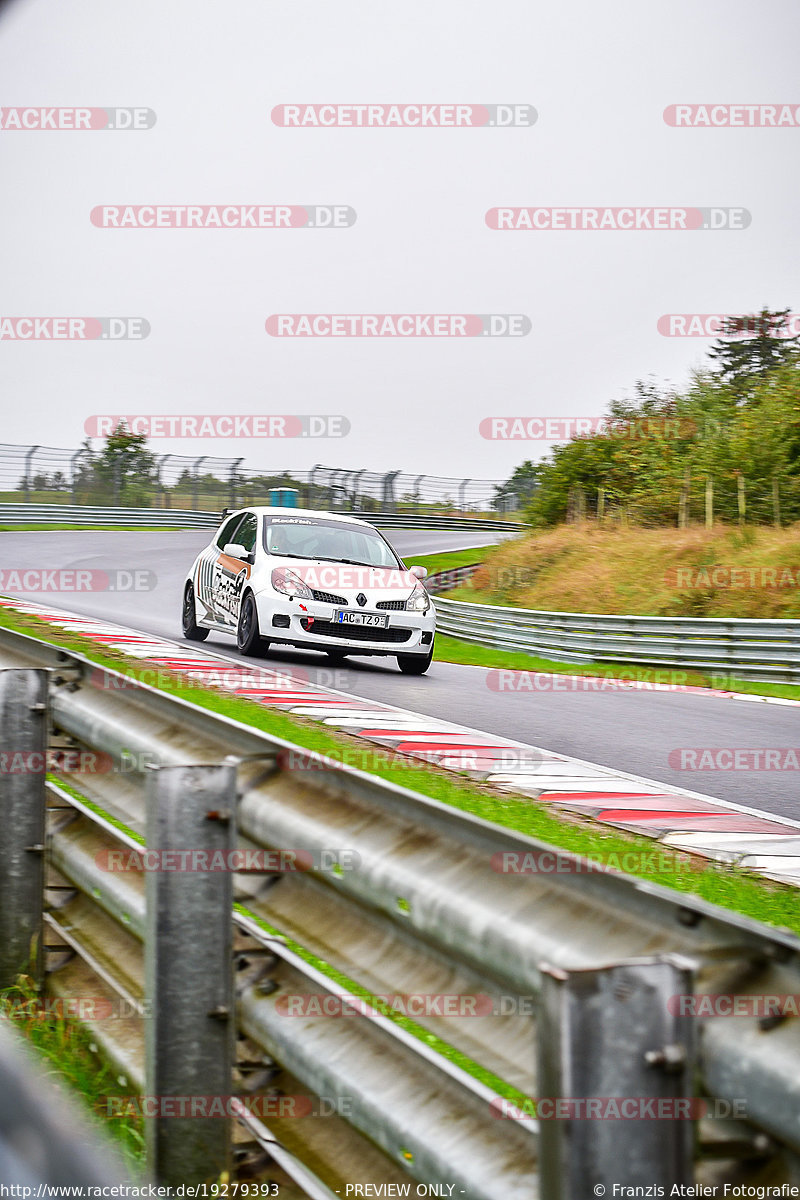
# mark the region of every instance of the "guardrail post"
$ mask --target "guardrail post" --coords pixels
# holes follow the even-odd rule
[[[146,1021],[146,1074],[148,1103],[158,1115],[146,1118],[147,1167],[162,1184],[213,1182],[230,1167],[230,1119],[228,1113],[232,1088],[235,1026],[233,1007],[232,938],[233,879],[228,855],[235,845],[236,767],[227,764],[215,766],[153,767],[147,774],[147,850],[160,852],[152,870],[146,871],[146,921],[145,958],[146,995],[152,1003],[152,1019]],[[167,1097],[183,1098],[170,1107]],[[190,1098],[198,1098],[191,1116]],[[189,855],[172,854],[168,851],[189,851]]]
[[[36,669],[0,669],[0,781],[2,785],[2,835],[0,839],[0,988],[12,987],[19,973],[30,974],[39,985],[43,977],[43,910],[46,760],[47,748],[47,697],[48,671]]]
[[[30,502],[30,496],[32,480],[31,479],[31,471],[33,459],[40,446],[36,445],[30,447],[25,457],[24,492],[26,502]]]
[[[569,971],[543,966],[539,1038],[538,1101],[541,1194],[551,1200],[573,1200],[576,1196],[613,1195],[615,1185],[650,1187],[656,1181],[669,1194],[671,1185],[686,1185],[692,1182],[693,1141],[692,1100],[694,1042],[691,1016],[681,1016],[677,996],[693,992],[692,964],[676,956],[635,961],[595,970]],[[608,1098],[616,1098],[619,1117],[615,1118]],[[658,1118],[658,1112],[676,1114],[672,1119]],[[561,1120],[557,1117],[559,1100],[564,1101]],[[599,1101],[591,1110],[586,1101]],[[641,1120],[630,1115],[642,1111]]]

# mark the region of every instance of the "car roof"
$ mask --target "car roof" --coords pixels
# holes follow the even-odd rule
[[[260,515],[268,516],[277,515],[287,517],[299,517],[350,523],[359,526],[371,527],[369,522],[344,514],[340,514],[322,510],[311,510],[274,506],[247,506],[242,508],[228,511],[225,520],[239,513],[250,512]]]

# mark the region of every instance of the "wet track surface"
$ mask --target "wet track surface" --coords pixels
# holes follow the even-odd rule
[[[769,812],[800,819],[799,771],[696,771],[675,769],[681,748],[785,748],[800,745],[800,708],[689,693],[622,690],[586,690],[582,683],[556,676],[552,690],[496,691],[496,672],[435,661],[426,677],[401,676],[393,658],[355,659],[334,668],[324,655],[272,647],[267,660],[249,660],[260,664],[304,666],[310,681],[354,695],[400,706],[576,757]],[[150,570],[155,573],[155,586],[150,591],[12,592],[17,596],[181,641],[180,601],[184,577],[196,553],[212,539],[211,530],[165,533],[82,531],[0,533],[0,568],[7,569],[77,567],[108,571]],[[385,534],[407,563],[420,554],[487,544],[495,540],[495,534],[441,533],[391,530]],[[204,647],[241,662],[231,638],[211,634]]]

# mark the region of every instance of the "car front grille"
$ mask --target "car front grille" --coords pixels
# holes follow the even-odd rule
[[[376,608],[381,610],[404,611],[406,610],[406,600],[391,600],[387,601],[381,601],[376,604]]]
[[[345,598],[336,594],[326,592],[312,589],[312,597],[316,601],[333,604],[338,606],[347,607],[348,603]]]
[[[408,641],[412,633],[411,629],[393,627],[385,628],[379,628],[357,625],[345,625],[326,620],[303,618],[300,623],[304,630],[309,633],[329,637],[373,642],[398,643]]]

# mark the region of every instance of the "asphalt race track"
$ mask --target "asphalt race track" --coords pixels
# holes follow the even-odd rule
[[[797,771],[687,771],[670,766],[670,754],[683,748],[800,748],[800,708],[687,693],[632,690],[501,692],[489,688],[486,669],[435,662],[424,678],[401,676],[393,659],[350,659],[344,667],[333,668],[324,655],[279,648],[258,663],[303,665],[314,683],[449,720],[607,766],[791,818],[800,819]],[[87,531],[0,533],[0,569],[80,567],[108,571],[151,570],[156,584],[150,591],[13,592],[25,599],[124,624],[141,631],[181,641],[180,604],[184,576],[197,552],[212,539],[211,530],[164,533]],[[488,544],[499,539],[491,533],[393,531],[385,533],[407,563],[416,555]],[[204,647],[240,660],[231,639],[211,635]]]

